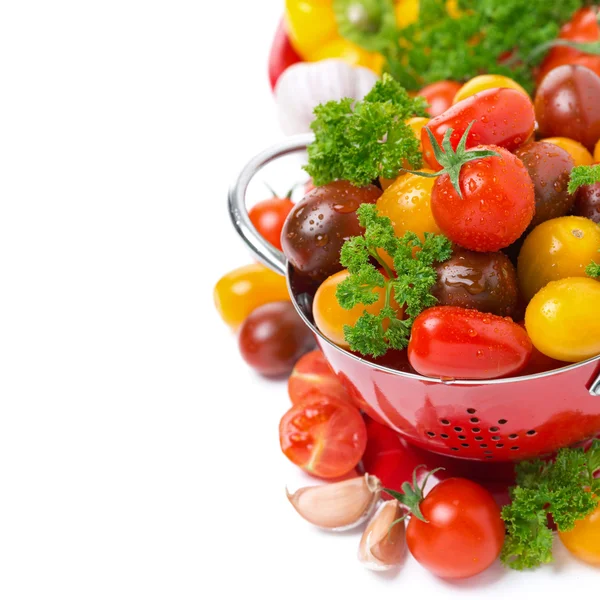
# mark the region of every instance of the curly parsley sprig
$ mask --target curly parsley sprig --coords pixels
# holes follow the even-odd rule
[[[583,165],[574,167],[571,171],[568,186],[568,192],[571,194],[575,193],[582,185],[591,185],[600,182],[600,164],[595,165]]]
[[[436,304],[438,300],[430,293],[437,280],[436,270],[432,266],[434,262],[442,262],[450,258],[452,251],[451,243],[445,236],[426,233],[423,243],[415,233],[408,232],[401,238],[397,237],[389,218],[379,215],[374,204],[362,204],[357,211],[359,222],[365,229],[365,235],[351,238],[342,247],[340,261],[351,274],[337,287],[336,296],[341,307],[348,310],[359,304],[369,306],[379,299],[378,287],[384,289],[384,306],[378,314],[371,314],[365,310],[354,326],[344,326],[345,338],[352,350],[375,357],[385,354],[388,349],[404,349],[408,344],[411,328],[415,318],[425,309]],[[393,296],[399,306],[405,306],[406,319],[400,319],[391,303]],[[381,256],[382,249],[392,258],[396,275]],[[373,262],[386,271],[386,278]]]
[[[599,505],[600,479],[595,479],[593,474],[600,469],[600,442],[596,439],[586,453],[583,449],[561,449],[552,463],[539,460],[521,462],[517,467],[517,485],[510,491],[511,503],[503,508],[502,517],[507,527],[507,535],[501,557],[505,565],[518,570],[533,568],[552,561],[552,532],[548,526],[547,515],[551,514],[559,531],[570,531],[574,526],[576,521],[590,515]]]
[[[308,147],[308,164],[304,167],[316,185],[323,185],[338,180],[346,180],[358,186],[364,186],[381,176],[388,178],[396,177],[405,160],[414,168],[420,168],[422,164],[422,155],[419,149],[419,143],[412,130],[405,122],[410,117],[426,115],[427,102],[421,97],[412,98],[390,75],[384,75],[361,102],[346,98],[339,101],[331,101],[315,107],[315,118],[311,125],[316,140]]]

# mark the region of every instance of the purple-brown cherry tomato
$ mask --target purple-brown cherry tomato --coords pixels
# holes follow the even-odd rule
[[[359,225],[356,211],[362,203],[375,203],[382,193],[378,187],[371,185],[359,188],[345,181],[337,181],[314,189],[295,205],[284,223],[281,239],[283,251],[289,261],[299,273],[320,282],[342,269],[339,258],[341,248],[347,238],[364,234],[364,229]]]

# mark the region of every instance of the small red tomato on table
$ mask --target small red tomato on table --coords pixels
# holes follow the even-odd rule
[[[295,206],[291,199],[293,187],[284,198],[279,197],[273,192],[273,197],[262,201],[253,206],[249,211],[250,220],[265,240],[278,249],[282,250],[281,241],[281,234],[284,223],[288,215]]]

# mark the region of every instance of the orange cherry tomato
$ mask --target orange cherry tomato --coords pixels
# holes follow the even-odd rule
[[[441,231],[435,221],[431,209],[431,199],[432,191],[436,178],[427,178],[409,173],[405,173],[397,178],[384,192],[377,201],[376,205],[380,214],[389,217],[396,233],[400,238],[408,231],[415,232],[424,242],[424,233],[429,232],[439,234]],[[422,169],[423,172],[434,173],[429,169]]]
[[[541,140],[541,141],[553,144],[561,148],[570,154],[576,166],[589,165],[593,164],[594,160],[590,152],[580,143],[569,138],[559,137],[552,137]]]
[[[558,533],[560,539],[570,553],[585,562],[593,565],[600,566],[600,505],[595,511],[583,519],[576,521],[575,526],[571,531],[561,532]]]
[[[600,162],[600,140],[599,140],[596,145],[594,150],[594,154],[593,159],[594,157],[594,162]]]
[[[279,432],[281,449],[289,460],[309,473],[318,477],[329,479],[343,476],[354,468],[360,460],[366,447],[367,435],[365,423],[358,409],[346,402],[338,400],[321,393],[313,393],[290,408],[280,421]]]
[[[484,74],[475,77],[464,84],[456,94],[453,100],[453,105],[475,94],[488,89],[497,88],[509,88],[517,90],[524,94],[529,98],[529,96],[524,88],[514,80],[502,75]]]
[[[331,276],[322,283],[315,294],[313,302],[313,315],[315,323],[323,335],[336,344],[344,348],[349,347],[345,339],[343,329],[345,325],[354,326],[365,310],[372,314],[378,314],[385,305],[385,297],[384,288],[375,288],[374,291],[378,293],[379,299],[373,304],[367,306],[360,304],[349,310],[343,309],[339,304],[336,297],[337,286],[349,276],[348,270],[343,270]],[[390,302],[399,314],[399,318],[402,318],[402,313],[393,297]]]
[[[260,264],[252,264],[234,270],[222,277],[217,283],[214,289],[214,299],[216,307],[224,322],[234,329],[238,328],[255,309],[267,303],[290,300],[285,278]]]
[[[260,202],[254,206],[249,211],[249,216],[252,222],[264,239],[279,250],[282,250],[281,239],[282,228],[287,216],[294,207],[294,203],[288,197],[284,198],[274,197]]]

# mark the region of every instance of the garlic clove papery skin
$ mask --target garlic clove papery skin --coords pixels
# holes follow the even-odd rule
[[[279,122],[284,134],[289,135],[310,132],[310,125],[314,118],[313,111],[318,104],[347,97],[360,100],[369,92],[378,79],[377,75],[369,69],[362,67],[354,67],[341,60],[335,59],[329,59],[316,62],[303,62],[290,66],[280,77],[275,87],[274,94]]]
[[[286,491],[288,498],[295,509],[304,519],[316,526],[331,531],[344,531],[357,526],[367,520],[374,510],[380,497],[382,488],[381,483],[376,477],[367,474],[359,477],[335,483],[301,488],[292,494]]]
[[[402,562],[406,551],[405,532],[405,526],[404,521],[391,525],[404,514],[398,500],[391,500],[381,504],[369,522],[364,532],[359,545],[358,557],[361,563],[371,570],[384,571],[394,568]]]

